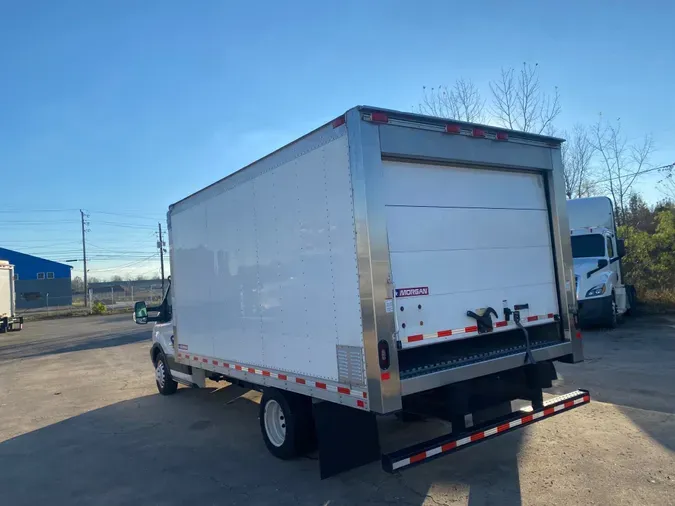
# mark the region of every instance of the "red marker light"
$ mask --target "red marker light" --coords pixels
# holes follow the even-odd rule
[[[332,127],[335,128],[336,128],[345,124],[345,117],[344,115],[337,118],[332,121]]]
[[[461,128],[459,125],[447,124],[445,128],[445,132],[451,134],[460,134],[461,132]]]
[[[371,121],[379,123],[388,123],[388,115],[382,112],[372,112],[371,115]]]
[[[505,141],[509,140],[508,139],[508,133],[504,132],[497,132],[496,135],[496,140]]]
[[[475,137],[485,137],[486,135],[485,131],[481,129],[477,128],[474,128],[472,131],[472,136]]]

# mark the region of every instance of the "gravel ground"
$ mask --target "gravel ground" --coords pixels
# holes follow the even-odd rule
[[[453,505],[567,504],[658,505],[675,503],[675,318],[656,317],[632,319],[617,330],[584,333],[586,363],[557,367],[563,379],[554,391],[568,391],[579,386],[591,390],[592,404],[396,475],[386,475],[376,463],[320,482],[317,463],[309,458],[284,463],[270,456],[261,440],[257,418],[257,394],[232,386],[196,390],[181,388],[175,397],[157,395],[149,359],[150,327],[133,325],[128,315],[30,322],[22,332],[0,335],[0,505],[94,505],[141,504],[352,505],[356,504]],[[381,427],[388,438],[411,428],[386,419]],[[420,422],[411,429],[423,433],[438,430],[438,423]]]

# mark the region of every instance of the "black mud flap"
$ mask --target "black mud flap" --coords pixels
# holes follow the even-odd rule
[[[437,458],[531,424],[541,420],[590,402],[590,396],[587,390],[578,390],[545,401],[540,409],[520,410],[500,418],[492,420],[458,433],[453,433],[396,451],[382,456],[382,465],[384,470],[390,473],[402,470]]]
[[[381,459],[377,422],[375,413],[363,411],[331,402],[318,402],[313,405],[313,409],[319,450],[319,463],[321,480],[343,472]]]

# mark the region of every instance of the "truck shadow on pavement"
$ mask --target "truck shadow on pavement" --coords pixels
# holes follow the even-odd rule
[[[488,504],[510,505],[522,503],[517,458],[523,435],[518,431],[407,471],[400,475],[387,475],[377,462],[323,481],[319,479],[318,464],[313,457],[281,462],[270,455],[261,440],[256,399],[240,387],[230,386],[224,388],[195,390],[182,388],[172,397],[151,395],[113,404],[13,438],[0,444],[0,487],[4,504],[29,505],[44,503],[52,505],[139,504],[236,504],[317,505],[400,504],[407,505],[467,503],[473,506]]]

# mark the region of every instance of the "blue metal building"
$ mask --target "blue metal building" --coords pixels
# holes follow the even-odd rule
[[[61,263],[0,247],[0,260],[6,260],[14,265],[16,300],[17,309],[39,308],[50,306],[72,306],[71,275],[71,266]]]

